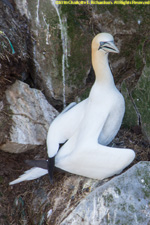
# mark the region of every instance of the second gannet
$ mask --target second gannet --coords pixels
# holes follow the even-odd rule
[[[119,173],[134,160],[135,154],[133,150],[129,149],[124,149],[109,147],[105,146],[111,142],[116,135],[121,125],[125,109],[124,99],[122,95],[118,90],[115,85],[108,61],[108,52],[117,53],[119,52],[116,46],[115,47],[113,36],[107,33],[100,33],[93,38],[92,45],[92,63],[95,73],[96,78],[91,90],[88,98],[78,104],[71,104],[53,121],[49,129],[47,137],[48,166],[48,170],[41,168],[41,174],[39,168],[36,167],[29,170],[18,179],[9,184],[14,184],[24,180],[35,179],[48,173],[49,171],[50,180],[52,180],[54,166],[71,173],[97,179],[103,179]],[[59,148],[59,144],[65,143],[60,149]]]

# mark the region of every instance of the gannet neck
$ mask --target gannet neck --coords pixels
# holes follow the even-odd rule
[[[108,53],[107,53],[100,51],[94,51],[93,49],[92,54],[92,60],[93,70],[94,68],[96,78],[96,82],[107,85],[114,85],[114,80],[109,66],[108,59]]]

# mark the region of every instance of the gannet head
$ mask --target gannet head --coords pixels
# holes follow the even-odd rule
[[[102,51],[106,53],[112,52],[115,53],[119,53],[119,51],[117,47],[116,47],[114,43],[114,39],[112,35],[108,33],[99,33],[99,34],[95,36],[92,42],[92,50],[97,51]]]

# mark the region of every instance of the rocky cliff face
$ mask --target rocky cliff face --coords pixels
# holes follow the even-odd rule
[[[65,105],[75,100],[79,101],[87,97],[94,80],[94,74],[91,64],[91,40],[98,32],[109,32],[114,36],[116,44],[120,50],[120,54],[110,55],[110,64],[117,87],[125,97],[126,105],[126,111],[123,123],[123,127],[131,128],[135,133],[120,133],[116,140],[117,146],[134,148],[137,154],[135,162],[149,159],[150,151],[149,144],[142,138],[141,131],[150,143],[150,128],[149,124],[150,112],[150,81],[149,77],[150,69],[150,32],[149,28],[150,20],[150,6],[124,6],[72,5],[56,6],[53,0],[35,1],[7,0],[9,1],[0,1],[0,124],[0,141],[1,149],[11,152],[21,152],[27,149],[34,148],[38,145],[44,145],[49,124],[58,112],[54,109],[62,110]],[[89,197],[76,208],[73,214],[70,213],[89,192],[99,186],[99,182],[70,175],[57,175],[54,187],[50,187],[47,178],[26,184],[17,187],[7,188],[8,192],[0,193],[0,200],[6,204],[13,190],[13,196],[5,214],[0,210],[0,221],[2,225],[6,222],[12,223],[14,212],[17,212],[16,224],[23,220],[25,224],[51,223],[56,224],[65,223],[72,224],[72,214],[75,215],[76,223],[84,221],[88,224],[93,220],[97,222],[97,216],[99,208],[99,203],[103,202],[108,207],[103,207],[102,212],[101,223],[119,221],[122,216],[135,214],[133,222],[149,223],[149,208],[147,187],[149,187],[148,176],[145,168],[149,169],[149,164],[142,163],[128,172],[135,179],[136,187],[141,188],[139,199],[144,198],[143,202],[138,200],[140,208],[145,204],[143,211],[146,216],[146,221],[138,215],[137,201],[134,197],[134,204],[126,204],[126,197],[124,190],[124,186],[120,187],[121,192],[116,193],[110,186],[116,184],[117,179],[107,184],[107,193],[102,194],[103,186],[95,192],[100,201],[90,202],[91,208],[87,213],[82,214],[81,210],[84,204],[89,204]],[[0,185],[4,191],[3,183],[7,186],[8,182],[16,178],[16,173],[21,174],[20,168],[25,156],[39,158],[39,151],[32,155],[32,151],[27,155],[14,156],[7,153],[1,153],[0,166]],[[112,200],[122,199],[120,208],[116,210],[115,218],[110,207],[116,208],[116,203]],[[117,180],[119,180],[126,176],[129,178],[128,173]],[[41,153],[42,157],[46,157],[46,153]],[[18,165],[17,172],[14,163]],[[26,190],[33,190],[27,194]],[[92,211],[92,204],[96,209]],[[133,189],[132,184],[128,189]],[[22,156],[22,162],[18,163]],[[4,164],[3,158],[7,159]],[[137,175],[141,169],[142,173]],[[21,133],[21,138],[17,139]]]
[[[92,5],[76,5],[78,6],[65,5],[59,6],[54,4],[54,1],[40,1],[32,2],[15,0],[14,5],[14,10],[9,9],[3,5],[6,9],[7,20],[11,22],[12,32],[9,31],[10,25],[3,25],[4,30],[12,42],[16,53],[15,58],[19,57],[22,64],[26,61],[26,66],[22,66],[18,74],[25,81],[42,90],[51,104],[56,108],[60,110],[67,104],[74,100],[79,100],[85,98],[88,94],[91,86],[94,80],[94,74],[91,65],[91,41],[94,35],[100,32],[109,32],[114,36],[116,44],[120,50],[120,55],[110,55],[110,62],[111,66],[117,86],[124,94],[126,101],[126,112],[123,124],[128,127],[140,125],[147,139],[150,140],[149,135],[150,134],[148,122],[149,115],[149,80],[148,76],[149,72],[149,50],[150,46],[149,37],[149,6],[108,6],[99,7]],[[18,13],[20,20],[16,18]],[[18,27],[14,22],[18,23]],[[11,14],[8,16],[8,11]]]

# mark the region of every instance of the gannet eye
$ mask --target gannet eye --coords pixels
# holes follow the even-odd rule
[[[109,44],[114,43],[114,41],[111,41],[107,42],[100,42],[100,45],[98,51],[100,49],[106,44],[111,45]]]
[[[108,42],[100,42],[100,45],[98,49],[99,51],[101,49],[103,45],[104,45]]]
[[[100,42],[100,46],[102,46],[108,42]]]

